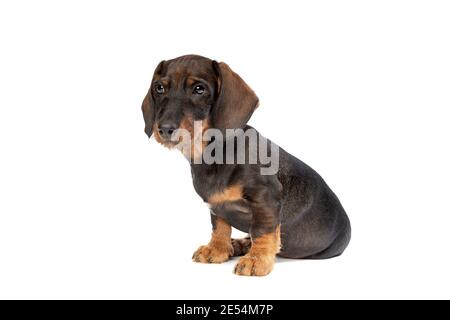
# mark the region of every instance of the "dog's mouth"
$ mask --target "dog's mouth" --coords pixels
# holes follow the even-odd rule
[[[156,141],[165,147],[172,149],[176,147],[181,147],[179,146],[183,144],[183,136],[180,136],[176,134],[170,137],[163,137],[158,131],[154,131],[154,136]]]
[[[160,135],[159,137],[156,133],[155,137],[156,141],[165,147],[172,149],[178,145],[181,142],[170,139],[162,138]]]
[[[157,142],[169,149],[178,149],[188,160],[196,159],[200,159],[207,142],[207,141],[203,139],[203,135],[209,124],[208,121],[199,121],[193,122],[188,118],[186,118],[177,129],[173,130],[168,136],[163,130],[160,131],[157,124],[155,124],[153,132],[154,132],[154,136]]]
[[[171,149],[175,147],[179,144],[179,142],[170,140],[163,140],[161,144],[170,149]]]

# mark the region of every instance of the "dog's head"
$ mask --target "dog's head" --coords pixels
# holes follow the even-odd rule
[[[154,135],[157,141],[167,146],[172,146],[177,142],[170,138],[177,129],[185,129],[193,135],[193,127],[194,121],[202,121],[202,129],[215,128],[223,132],[227,129],[235,129],[244,127],[258,104],[258,98],[247,84],[223,62],[219,63],[204,57],[193,55],[187,55],[170,60],[160,62],[154,73],[151,86],[143,102],[142,107],[145,123],[145,131],[148,136]]]

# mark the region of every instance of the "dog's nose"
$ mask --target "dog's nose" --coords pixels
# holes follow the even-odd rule
[[[165,122],[167,123],[160,124],[158,130],[159,134],[164,138],[166,139],[170,139],[171,136],[176,129],[177,128],[175,124],[176,123],[169,122]]]

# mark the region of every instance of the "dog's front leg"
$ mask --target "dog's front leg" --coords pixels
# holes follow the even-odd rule
[[[263,276],[268,274],[272,271],[275,261],[276,255],[279,251],[280,245],[280,225],[274,231],[252,239],[252,243],[250,251],[244,256],[240,258],[234,269],[234,273],[238,275],[253,276]]]
[[[233,254],[233,247],[231,241],[231,225],[229,224],[223,219],[214,215],[211,215],[213,230],[210,242],[206,245],[200,246],[197,250],[193,255],[192,259],[196,262],[207,263],[221,263],[227,261]]]
[[[281,243],[280,238],[279,207],[276,200],[269,202],[264,201],[253,207],[253,219],[250,231],[251,239],[251,247],[248,253],[240,258],[234,269],[234,273],[238,275],[251,276],[264,276],[268,274],[272,271],[275,262],[276,254],[279,252]]]

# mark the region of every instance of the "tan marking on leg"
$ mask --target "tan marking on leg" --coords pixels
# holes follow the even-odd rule
[[[241,185],[240,184],[236,184],[227,188],[208,197],[208,203],[212,205],[216,205],[225,202],[231,201],[235,201],[239,200],[243,198],[243,189]]]
[[[253,276],[263,276],[268,274],[272,271],[276,255],[280,249],[280,226],[277,226],[275,231],[261,236],[252,240],[252,245],[250,251],[238,261],[233,272],[238,275]]]
[[[233,247],[231,243],[231,226],[223,219],[218,217],[216,220],[216,225],[213,231],[210,242],[204,246],[200,246],[197,250],[193,255],[192,259],[196,262],[207,263],[221,263],[227,261],[233,254]]]

